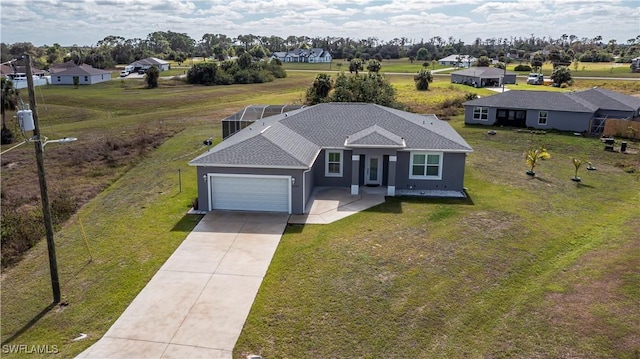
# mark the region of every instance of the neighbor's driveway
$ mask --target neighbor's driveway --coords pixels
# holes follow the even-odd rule
[[[289,216],[285,214],[267,213],[211,212],[204,217],[103,337],[96,343],[78,356],[78,358],[232,358],[232,352],[262,281],[285,228]]]

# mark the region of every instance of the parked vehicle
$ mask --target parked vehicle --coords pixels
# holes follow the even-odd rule
[[[525,83],[532,85],[542,85],[544,82],[544,78],[543,74],[539,73],[531,73],[528,75],[527,82]]]
[[[129,75],[130,74],[129,71],[124,70],[120,72],[120,77],[125,77]]]
[[[138,72],[138,74],[143,75],[147,72],[146,71],[145,69],[140,69]]]

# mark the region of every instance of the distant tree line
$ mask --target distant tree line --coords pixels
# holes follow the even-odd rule
[[[75,45],[64,47],[57,43],[37,47],[27,42],[9,44],[1,43],[0,54],[2,63],[28,53],[37,61],[38,67],[46,69],[53,64],[71,60],[89,64],[98,68],[112,68],[117,64],[123,64],[151,56],[181,62],[196,56],[223,60],[249,53],[256,59],[266,58],[274,52],[303,48],[322,48],[330,51],[334,59],[350,60],[357,58],[367,61],[374,59],[381,61],[389,59],[408,58],[421,61],[432,61],[451,55],[471,55],[477,58],[486,57],[504,62],[515,61],[529,63],[535,54],[540,54],[542,61],[569,63],[573,61],[590,62],[605,62],[614,61],[628,63],[633,58],[640,56],[640,35],[629,39],[624,43],[619,43],[615,40],[603,41],[602,35],[590,38],[564,34],[557,38],[542,36],[519,37],[477,38],[469,45],[452,36],[447,39],[438,36],[417,40],[403,37],[381,42],[376,36],[360,39],[345,37],[323,37],[289,36],[285,38],[277,36],[239,35],[235,38],[222,34],[205,33],[200,40],[195,40],[184,33],[157,31],[149,34],[145,39],[137,38],[129,39],[119,36],[108,36],[91,46],[81,46]]]

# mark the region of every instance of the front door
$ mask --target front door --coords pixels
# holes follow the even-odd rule
[[[380,185],[381,181],[382,165],[380,156],[367,156],[365,167],[365,185]]]

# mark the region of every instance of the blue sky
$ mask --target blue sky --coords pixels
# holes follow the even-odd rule
[[[131,38],[145,38],[151,32],[168,30],[187,34],[197,41],[206,33],[221,33],[233,37],[243,34],[289,36],[350,37],[355,39],[374,37],[384,41],[404,37],[418,42],[438,35],[446,40],[450,37],[470,43],[477,39],[536,36],[557,38],[564,34],[590,38],[602,35],[604,42],[614,39],[621,43],[640,35],[640,0],[534,0],[512,1],[452,0],[207,0],[0,0],[1,41],[7,43],[30,42],[37,46],[58,43],[62,45],[94,45],[106,36],[115,35]]]

